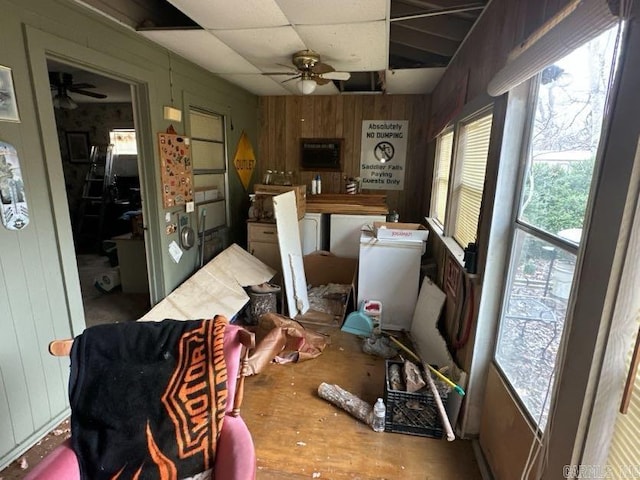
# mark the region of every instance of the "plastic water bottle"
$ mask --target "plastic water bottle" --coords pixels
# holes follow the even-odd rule
[[[373,430],[377,432],[382,432],[385,430],[385,426],[386,408],[382,398],[378,398],[373,408],[373,412],[372,425]]]
[[[317,186],[317,194],[321,194],[322,192],[322,183],[320,175],[318,175],[316,176]]]
[[[317,184],[317,179],[315,176],[312,180],[312,192],[311,190],[312,195],[316,195],[318,192],[317,188],[318,182]]]

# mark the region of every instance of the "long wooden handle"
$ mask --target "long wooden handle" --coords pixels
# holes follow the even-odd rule
[[[620,413],[625,414],[627,413],[633,392],[637,371],[640,360],[640,327],[637,335],[634,350],[632,356],[627,378],[620,407]]]
[[[434,381],[431,375],[426,363],[423,362],[423,368],[424,368],[428,383],[435,401],[444,427],[447,435],[447,440],[451,441],[455,440],[455,435],[452,428],[441,398]]]

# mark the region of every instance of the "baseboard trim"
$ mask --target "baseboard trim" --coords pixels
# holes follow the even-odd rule
[[[483,480],[495,480],[485,456],[483,452],[478,439],[472,439],[471,442],[475,457]]]

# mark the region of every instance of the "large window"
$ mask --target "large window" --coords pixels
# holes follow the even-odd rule
[[[482,200],[492,121],[492,114],[485,110],[468,119],[462,120],[438,137],[432,200],[431,216],[443,229],[444,235],[453,237],[462,248],[476,240],[480,210]]]
[[[573,283],[573,278],[591,186],[614,50],[615,31],[608,31],[542,71],[538,78],[536,99],[532,104],[530,137],[523,155],[523,167],[518,213],[514,224],[509,267],[501,314],[499,335],[495,356],[498,365],[533,421],[543,428],[546,423],[557,355]]]

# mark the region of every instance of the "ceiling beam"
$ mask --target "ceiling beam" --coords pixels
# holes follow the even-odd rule
[[[474,22],[449,15],[444,15],[435,17],[419,18],[407,20],[394,20],[394,18],[407,16],[415,13],[415,8],[396,2],[392,3],[391,18],[391,22],[426,33],[457,41],[463,41]]]
[[[414,9],[414,14],[427,13],[435,13],[441,11],[445,13],[459,9],[472,9],[469,11],[464,11],[457,13],[449,13],[459,18],[463,18],[474,21],[486,5],[486,2],[479,0],[431,0],[427,1],[423,0],[392,0],[392,12],[394,4],[398,3]]]
[[[142,25],[158,27],[176,27],[197,26],[196,23],[167,1],[161,0],[81,0],[80,2],[99,12],[100,12],[134,29]]]
[[[461,43],[454,41],[406,28],[399,24],[390,24],[390,41],[396,43],[411,47],[416,49],[434,53],[444,56],[453,56]]]
[[[426,10],[434,10],[447,9],[471,6],[486,6],[487,1],[479,0],[393,0],[393,4],[398,1],[402,3]]]
[[[418,68],[437,67],[444,67],[448,65],[450,58],[416,49],[403,45],[390,42],[389,48],[390,50],[389,65],[390,69]]]

